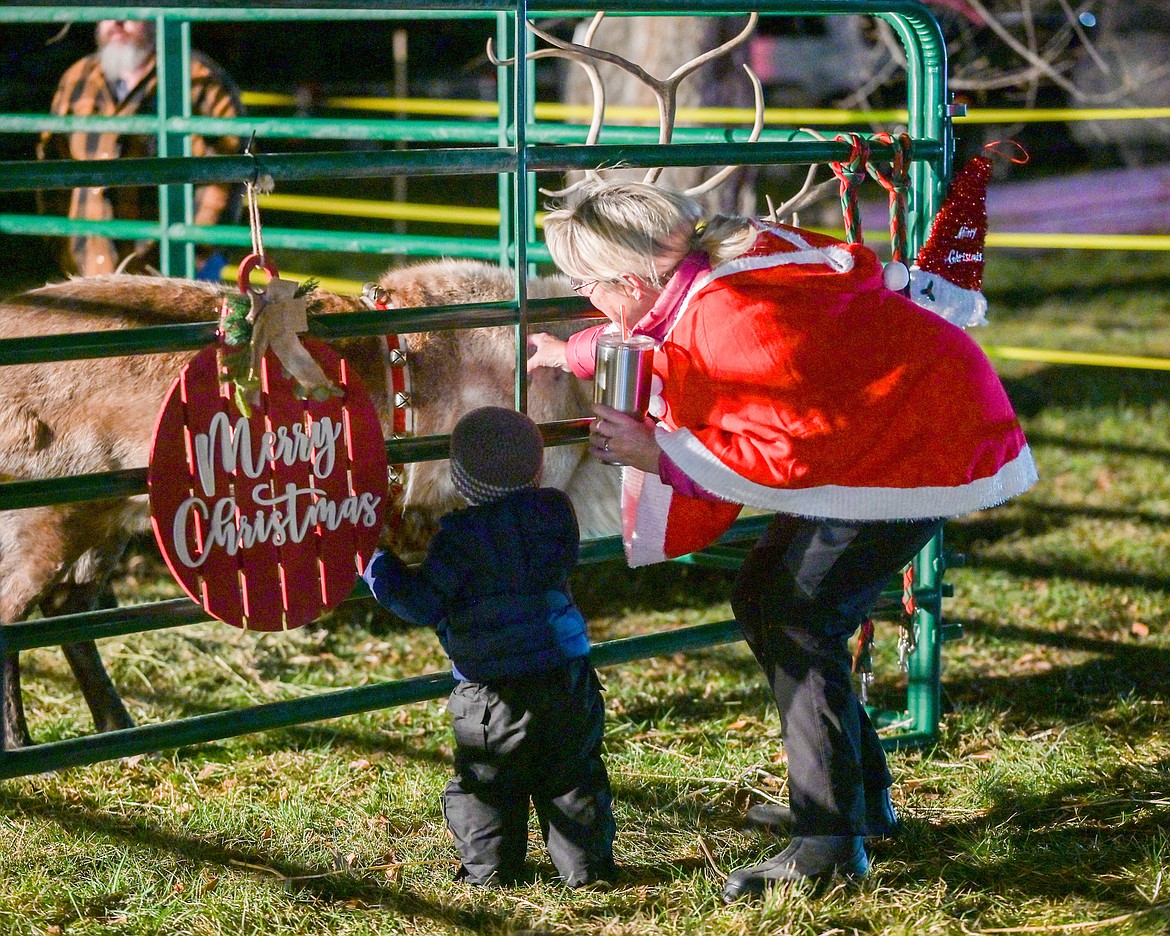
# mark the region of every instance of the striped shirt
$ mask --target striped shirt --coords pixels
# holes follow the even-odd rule
[[[157,108],[157,74],[152,64],[137,85],[128,89],[120,103],[102,71],[97,53],[75,62],[62,76],[50,107],[52,115],[103,116],[154,115]],[[158,190],[154,187],[93,187],[41,192],[41,211],[86,220],[158,220]],[[37,147],[38,158],[84,160],[158,156],[156,136],[83,131],[64,134],[45,131]],[[196,51],[191,56],[191,114],[212,117],[236,117],[244,112],[234,83],[218,65]],[[114,272],[121,258],[137,250],[148,250],[154,242],[115,241],[100,236],[74,236],[67,239],[61,263],[66,272],[90,275]],[[205,185],[194,190],[194,223],[202,225],[234,220],[239,206],[239,192],[231,186]],[[207,138],[191,136],[191,156],[235,153],[240,150],[238,137]]]

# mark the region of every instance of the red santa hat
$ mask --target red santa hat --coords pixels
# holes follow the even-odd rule
[[[992,167],[991,158],[982,155],[971,158],[955,176],[946,199],[935,219],[929,236],[910,271],[910,299],[962,327],[986,324],[987,300],[981,291],[987,221],[986,195]]]

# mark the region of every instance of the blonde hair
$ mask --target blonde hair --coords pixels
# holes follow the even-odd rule
[[[691,251],[705,251],[714,266],[743,253],[755,242],[757,231],[746,218],[718,215],[704,225],[702,207],[691,197],[646,183],[597,181],[585,184],[574,204],[550,211],[543,222],[546,243],[556,265],[568,276],[614,282],[631,273],[658,287],[664,277]]]

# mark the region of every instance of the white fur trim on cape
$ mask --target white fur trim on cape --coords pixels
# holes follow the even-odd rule
[[[623,467],[622,474],[623,515],[627,509],[635,511],[632,525],[623,517],[623,525],[626,529],[623,539],[628,566],[632,568],[666,561],[665,548],[665,536],[670,507],[674,490],[662,482],[658,476],[630,467]]]
[[[918,305],[941,316],[948,321],[963,328],[987,324],[986,313],[988,305],[986,298],[981,291],[968,289],[957,285],[938,274],[922,270],[916,265],[910,268],[910,298]]]
[[[839,274],[853,270],[854,256],[844,247],[815,248],[796,233],[782,229],[769,227],[764,230],[793,244],[799,249],[793,252],[736,257],[708,271],[695,279],[680,305],[674,319],[664,333],[659,343],[664,342],[689,308],[694,295],[715,280],[747,271],[771,268],[791,264],[826,265]]]
[[[683,472],[708,491],[735,503],[807,517],[852,520],[902,520],[952,517],[995,506],[1027,490],[1038,480],[1037,468],[1026,444],[1015,459],[1003,466],[995,475],[958,486],[903,488],[826,485],[809,488],[784,488],[767,486],[750,481],[724,465],[687,429],[671,431],[660,428],[655,433],[659,445]]]

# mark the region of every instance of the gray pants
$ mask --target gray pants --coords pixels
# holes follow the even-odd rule
[[[571,887],[610,877],[614,871],[612,845],[616,829],[612,813],[612,794],[600,751],[605,719],[599,681],[587,658],[579,658],[558,669],[489,684],[461,681],[448,700],[456,743],[455,777],[445,786],[442,802],[445,819],[454,837],[463,865],[458,877],[472,884],[511,884],[523,877],[530,800],[535,807],[543,837],[560,878]]]
[[[892,780],[879,739],[852,686],[847,641],[868,614],[887,582],[912,559],[939,529],[938,521],[890,522],[823,521],[778,514],[746,559],[736,582],[731,605],[748,644],[764,670],[780,712],[782,737],[787,757],[791,808],[795,835],[864,835],[866,797],[887,789]]]

